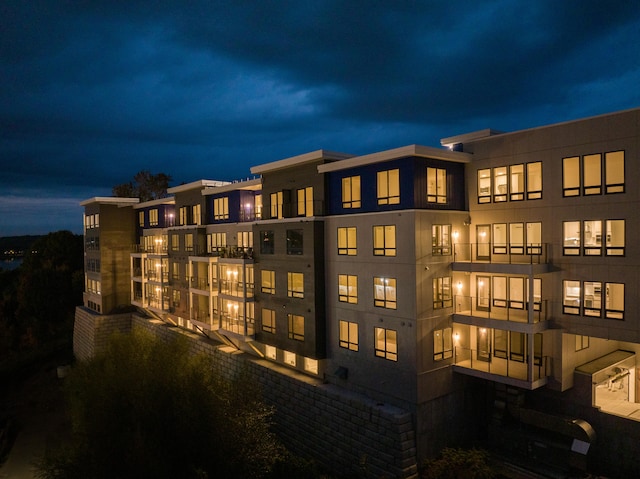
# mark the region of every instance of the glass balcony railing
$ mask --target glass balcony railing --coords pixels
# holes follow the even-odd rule
[[[454,347],[454,364],[457,366],[498,376],[507,377],[530,382],[539,380],[550,376],[552,371],[552,357],[548,356],[534,356],[533,377],[529,378],[528,373],[529,366],[526,359],[511,359],[505,351],[504,357],[500,357],[495,354],[484,354],[475,349],[460,347]]]
[[[525,323],[529,322],[529,313],[528,309],[530,305],[528,301],[515,301],[501,300],[472,296],[456,295],[454,298],[454,312],[457,314],[480,317],[484,318]],[[546,320],[547,304],[548,300],[539,300],[532,304],[533,311],[532,322],[535,323]]]
[[[512,264],[546,264],[548,261],[548,244],[544,243],[520,244],[476,243],[454,243],[454,262],[489,263]]]

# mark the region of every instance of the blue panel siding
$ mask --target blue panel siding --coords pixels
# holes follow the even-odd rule
[[[238,222],[255,221],[254,203],[256,194],[260,194],[260,191],[235,190],[229,192],[208,196],[206,204],[206,219],[208,224],[236,223]],[[228,197],[229,219],[214,219],[214,209],[213,205],[216,198]]]
[[[175,222],[175,205],[159,205],[157,206],[153,206],[142,208],[138,212],[142,211],[144,214],[144,226],[142,227],[138,226],[139,229],[158,228],[165,228],[174,226]],[[158,212],[158,224],[153,226],[150,224],[149,211],[157,208]],[[138,223],[138,217],[136,212],[136,223]]]
[[[417,157],[408,157],[395,160],[327,173],[327,181],[328,193],[327,198],[328,214],[332,215],[410,209],[431,209],[462,210],[466,209],[466,193],[464,169],[464,164]],[[399,168],[400,180],[400,203],[392,205],[378,205],[377,198],[377,172]],[[427,166],[447,169],[447,204],[427,203],[426,186],[426,170]],[[361,208],[342,208],[342,178],[359,175],[361,179]]]

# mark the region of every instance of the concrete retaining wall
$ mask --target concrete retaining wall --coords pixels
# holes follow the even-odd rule
[[[179,335],[187,337],[194,353],[202,353],[211,358],[212,365],[230,377],[241,372],[261,385],[265,401],[275,408],[274,422],[275,429],[285,446],[294,453],[313,459],[331,472],[341,476],[407,478],[417,477],[415,430],[411,413],[399,408],[377,402],[363,395],[352,393],[268,361],[240,352],[235,349],[160,321],[129,314],[129,328],[146,330],[162,340],[170,340]],[[74,350],[78,359],[85,359],[98,352],[110,334],[106,330],[125,331],[127,327],[124,318],[95,316],[83,308],[78,308],[74,333]],[[106,318],[102,322],[96,318]]]

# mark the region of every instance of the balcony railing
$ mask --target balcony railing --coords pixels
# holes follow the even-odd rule
[[[548,356],[534,356],[533,375],[532,379],[528,377],[528,361],[510,359],[505,351],[505,357],[503,358],[492,355],[486,356],[474,349],[461,347],[454,347],[454,364],[457,366],[483,372],[490,374],[526,381],[536,381],[550,376],[552,371],[552,357]]]
[[[516,245],[512,244],[484,243],[454,243],[454,262],[489,263],[512,264],[546,264],[548,260],[548,244],[542,243]]]
[[[255,334],[254,319],[250,318],[251,319],[246,320],[242,317],[234,317],[231,315],[224,313],[221,316],[221,328],[239,335],[246,336],[252,336]]]
[[[464,315],[473,316],[491,319],[528,323],[529,302],[523,301],[513,301],[492,299],[474,296],[454,295],[454,313]],[[548,300],[542,300],[533,302],[533,324],[546,320],[547,304]]]
[[[139,244],[132,245],[132,252],[137,253],[160,254],[167,254],[168,248],[167,250],[167,245],[163,243],[164,244],[152,245],[147,245],[147,246]]]
[[[221,246],[219,247],[215,247],[208,251],[207,255],[220,257],[221,258],[244,259],[253,259],[253,247],[226,246]]]
[[[211,285],[207,277],[197,277],[193,276],[195,277],[191,277],[191,280],[190,287],[193,288],[206,291],[210,290]]]

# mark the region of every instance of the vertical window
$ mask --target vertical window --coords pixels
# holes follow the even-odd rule
[[[299,315],[292,314],[288,314],[288,338],[293,339],[299,341],[304,341],[305,333],[304,329],[305,323],[304,317]]]
[[[271,218],[275,218],[279,219],[283,218],[283,192],[279,191],[270,195]]]
[[[194,241],[193,243],[194,238],[193,234],[189,233],[188,233],[184,235],[185,245],[185,249],[184,247],[185,252],[193,252],[194,250]]]
[[[432,282],[433,290],[433,309],[439,309],[444,308],[453,306],[452,305],[451,277],[441,277],[437,278],[433,278]]]
[[[507,201],[508,193],[507,167],[498,167],[493,169],[493,187],[494,185],[493,200],[495,202],[502,202]]]
[[[538,255],[542,254],[541,229],[542,222],[536,222],[532,223],[526,223],[526,253],[530,255]]]
[[[602,282],[585,281],[583,285],[584,286],[583,305],[584,309],[583,312],[584,316],[600,317],[602,309]]]
[[[357,275],[338,274],[339,296],[339,301],[348,303],[357,304],[358,295],[357,290]]]
[[[342,319],[339,323],[339,346],[343,348],[348,349],[352,351],[358,351],[359,346],[358,333],[358,324],[354,322],[342,321]]]
[[[266,332],[272,333],[276,333],[275,311],[267,308],[262,308],[262,330]]]
[[[337,227],[338,237],[338,255],[357,255],[357,234],[356,227]]]
[[[575,352],[580,351],[589,347],[589,336],[583,335],[575,335]]]
[[[396,278],[374,277],[374,306],[392,309],[396,309]]]
[[[201,223],[201,206],[202,205],[198,204],[192,206],[192,223],[196,225],[200,225]]]
[[[373,237],[374,241],[373,254],[376,256],[396,256],[396,229],[395,225],[390,225],[386,226],[373,226]]]
[[[525,334],[520,332],[511,331],[509,332],[510,346],[510,359],[515,361],[524,362],[525,356],[525,338],[526,338]]]
[[[504,308],[507,307],[508,294],[507,291],[507,278],[503,276],[493,276],[492,280],[493,286],[492,294],[493,298],[492,306]]]
[[[145,226],[144,211],[139,211],[138,214],[138,221],[139,227],[143,227]],[[92,218],[89,216],[85,218]]]
[[[507,254],[507,223],[497,223],[493,225],[493,254]]]
[[[377,193],[378,205],[400,204],[400,192],[399,173],[399,169],[394,169],[377,172]]]
[[[361,199],[360,176],[353,176],[351,177],[342,178],[342,204],[343,208],[361,208]]]
[[[625,166],[624,151],[617,151],[613,152],[605,153],[605,193],[609,194],[612,193],[623,193],[625,190]]]
[[[432,225],[432,255],[451,255],[451,234],[450,236],[451,225]]]
[[[580,221],[565,221],[563,224],[563,254],[569,256],[580,255],[581,239]]]
[[[527,163],[527,175],[526,179],[527,189],[527,200],[538,199],[542,198],[542,162],[536,162],[534,163]]]
[[[525,165],[521,164],[509,166],[510,184],[509,182],[510,190],[510,201],[519,201],[524,200],[524,192],[525,188],[524,181],[525,176],[524,173],[524,166]]]
[[[214,217],[213,215],[214,220],[221,220],[229,218],[229,212],[228,197],[222,197],[220,198],[216,198],[213,200],[214,212]]]
[[[533,311],[541,311],[542,307],[541,296],[541,278],[533,278]],[[525,294],[527,302],[527,309],[531,300],[530,297],[530,285],[529,278],[526,278],[525,290]]]
[[[504,330],[496,329],[494,331],[494,356],[500,358],[507,359],[508,343],[508,332]]]
[[[180,279],[180,267],[179,269],[180,263],[175,262],[173,263],[172,264],[172,280],[175,281],[179,281]]]
[[[378,357],[393,361],[397,361],[397,355],[398,351],[397,342],[397,334],[395,330],[380,328],[375,328],[375,356]]]
[[[257,219],[261,219],[262,217],[262,195],[260,194],[256,194],[254,198],[254,204],[255,218]]]
[[[434,361],[438,361],[450,358],[453,356],[452,338],[452,328],[448,327],[443,329],[435,330],[433,339],[434,341]]]
[[[297,215],[309,217],[314,215],[313,202],[313,187],[308,187],[297,190]]]
[[[570,157],[563,158],[563,197],[579,196],[580,192],[580,158],[576,156]]]
[[[260,250],[261,254],[274,254],[274,234],[273,230],[267,230],[265,231],[260,231]]]
[[[299,298],[304,298],[304,273],[298,273],[288,272],[287,291],[288,297]]]
[[[269,270],[261,270],[261,292],[268,294],[275,294],[276,289],[275,276],[275,271]]]
[[[207,236],[207,251],[210,253],[219,253],[227,247],[226,233],[212,233]]]
[[[508,293],[509,297],[509,307],[515,309],[524,309],[524,278],[520,277],[508,277],[509,289]]]
[[[563,280],[563,313],[568,314],[576,315],[580,314],[580,282],[571,280]]]
[[[149,222],[150,226],[158,226],[158,209],[153,209],[149,210]]]
[[[591,256],[595,255],[599,256],[602,252],[602,220],[589,220],[583,222],[583,241],[584,255]]]
[[[606,256],[625,256],[625,220],[606,220]]]
[[[583,156],[583,176],[584,180],[583,191],[583,195],[593,195],[602,193],[602,154],[592,154]]]
[[[605,318],[610,319],[617,319],[621,320],[624,319],[624,306],[625,302],[624,295],[624,283],[605,283]]]
[[[293,230],[286,230],[286,239],[287,255],[303,255],[303,229],[295,229]]]
[[[447,204],[447,185],[446,170],[441,168],[427,167],[427,202],[430,203]]]
[[[509,223],[509,252],[512,254],[524,254],[524,223]]]
[[[187,207],[185,206],[184,206],[179,208],[179,225],[185,225],[189,224],[188,211],[189,211]]]
[[[477,173],[478,177],[477,182],[478,180],[478,203],[491,203],[491,169],[480,169]]]

